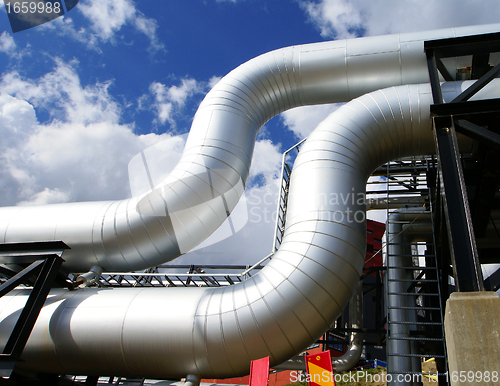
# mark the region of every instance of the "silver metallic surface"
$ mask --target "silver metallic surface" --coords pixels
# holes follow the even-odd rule
[[[321,336],[334,322],[351,297],[363,267],[366,241],[365,202],[353,199],[364,193],[366,181],[374,169],[389,160],[411,155],[432,153],[434,149],[429,112],[431,100],[430,88],[427,84],[391,88],[377,91],[359,98],[343,106],[320,124],[303,145],[295,163],[291,181],[287,226],[282,244],[272,259],[261,272],[240,284],[227,287],[186,288],[108,289],[87,288],[75,291],[53,290],[36,324],[19,364],[20,369],[70,374],[140,376],[161,379],[194,375],[204,378],[220,378],[247,374],[251,360],[270,355],[271,365],[279,364],[302,351]],[[0,344],[5,344],[9,330],[26,298],[28,290],[21,290],[0,299]],[[443,84],[444,99],[457,95],[466,83]],[[493,82],[481,95],[488,95],[488,89],[497,94],[498,82]]]
[[[500,25],[493,25],[455,28],[426,32],[343,40],[283,48],[260,56],[238,67],[221,80],[207,95],[196,113],[182,158],[171,174],[151,191],[137,197],[119,201],[73,203],[30,207],[0,208],[0,242],[19,242],[49,240],[62,240],[72,248],[65,253],[63,268],[70,272],[86,272],[93,266],[100,266],[105,271],[134,271],[157,265],[173,259],[196,246],[220,226],[234,207],[243,191],[248,175],[257,131],[265,122],[279,113],[296,106],[348,101],[365,93],[389,86],[429,81],[423,46],[423,40],[499,31]],[[452,58],[447,64],[452,74],[463,64]],[[394,144],[394,138],[389,138],[384,146],[388,148]]]
[[[200,384],[201,379],[199,377],[195,375],[189,374],[188,376],[187,374],[184,384],[184,386],[199,386]]]
[[[349,345],[346,353],[339,357],[332,358],[332,367],[334,372],[344,372],[349,370],[356,365],[360,358],[363,350],[363,334],[358,332],[351,332],[349,339]],[[349,303],[349,327],[361,329],[363,328],[363,295],[361,282],[358,282],[354,294]],[[306,370],[304,356],[296,356],[272,368],[279,370]]]
[[[423,207],[400,209],[389,214],[387,230],[387,285],[387,305],[389,320],[394,323],[390,325],[390,330],[387,342],[387,357],[388,371],[393,374],[404,374],[408,372],[421,372],[420,359],[410,356],[417,353],[414,348],[416,342],[408,340],[411,330],[417,329],[415,325],[409,323],[416,320],[416,314],[414,300],[411,296],[404,296],[408,289],[408,282],[412,280],[414,272],[408,268],[413,267],[411,244],[419,240],[422,236],[411,231],[418,231],[420,227],[414,224],[428,225],[431,217],[423,213]],[[413,385],[413,381],[396,381],[395,377],[388,384],[392,385],[407,386]],[[410,221],[411,225],[407,227],[406,221]]]
[[[338,373],[351,370],[358,362],[363,352],[363,333],[359,332],[351,332],[349,340],[349,345],[346,352],[340,357],[336,358],[332,358],[332,365],[333,371]],[[363,294],[362,283],[358,282],[353,296],[349,304],[349,327],[353,329],[363,329]]]
[[[74,280],[74,284],[84,286],[88,286],[93,285],[96,281],[101,276],[102,272],[102,268],[98,266],[93,266],[88,272],[80,275]]]

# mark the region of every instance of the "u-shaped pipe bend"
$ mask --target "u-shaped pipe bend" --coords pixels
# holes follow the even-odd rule
[[[339,109],[319,125],[302,147],[293,170],[290,189],[287,226],[281,246],[267,266],[258,274],[235,286],[212,288],[87,289],[71,292],[53,291],[41,314],[19,364],[19,368],[67,374],[138,375],[163,379],[193,374],[203,378],[224,378],[248,373],[250,360],[270,356],[272,365],[278,364],[302,351],[315,341],[331,326],[351,297],[363,267],[366,241],[364,216],[366,203],[352,198],[364,193],[367,178],[375,168],[389,160],[412,155],[433,154],[434,148],[429,111],[432,99],[429,84],[395,87],[377,91],[354,100]],[[25,290],[0,300],[2,326],[12,318],[8,316],[20,307],[25,299]],[[463,83],[443,84],[445,98],[452,98],[469,84]],[[479,98],[497,90],[498,82],[493,82],[487,89],[477,94]]]
[[[232,71],[209,92],[196,113],[182,158],[170,175],[148,193],[127,200],[62,204],[33,207],[9,207],[0,209],[0,242],[14,242],[62,240],[72,248],[64,253],[64,269],[69,272],[87,272],[93,266],[101,267],[105,271],[133,271],[159,265],[188,251],[200,243],[222,224],[236,204],[243,191],[248,175],[256,137],[259,129],[267,120],[284,111],[297,106],[349,101],[353,98],[384,87],[427,82],[428,76],[423,44],[425,40],[499,31],[499,24],[404,34],[336,41],[289,47],[270,52],[251,60]],[[394,152],[396,137],[382,140],[375,138],[373,144]],[[462,65],[455,60],[448,63],[451,74]],[[360,162],[355,151],[347,157]],[[361,163],[357,165],[364,174],[368,166]],[[367,154],[374,153],[371,146]]]

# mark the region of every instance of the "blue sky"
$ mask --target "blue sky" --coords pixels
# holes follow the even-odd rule
[[[500,20],[500,3],[496,0],[351,0],[141,0],[81,0],[77,7],[63,17],[37,27],[13,34],[4,7],[0,9],[0,178],[0,205],[26,205],[88,200],[121,199],[130,195],[127,166],[136,153],[173,135],[186,133],[199,103],[215,81],[242,63],[260,54],[285,46],[361,36],[426,30],[454,26],[494,23]],[[247,197],[250,207],[260,200],[260,207],[249,214],[248,224],[232,240],[180,260],[186,262],[201,256],[201,262],[207,262],[208,256],[231,256],[231,262],[255,262],[271,250],[273,224],[255,216],[265,210],[274,210],[275,204],[263,198],[275,194],[282,152],[308,133],[337,106],[318,106],[292,110],[270,121],[259,134]]]
[[[224,75],[240,64],[262,53],[288,45],[314,42],[318,40],[318,33],[314,26],[305,22],[306,17],[298,2],[278,0],[268,1],[219,2],[194,0],[172,1],[109,1],[116,6],[91,5],[102,3],[83,0],[79,6],[65,17],[41,26],[11,35],[20,55],[16,57],[1,56],[0,66],[4,70],[18,71],[23,78],[35,79],[53,70],[56,58],[71,65],[83,86],[109,82],[108,92],[117,102],[126,107],[122,112],[122,122],[134,122],[137,133],[162,132],[174,128],[181,132],[188,130],[197,105],[207,90],[210,79]],[[151,103],[150,86],[156,82],[168,87],[181,87],[189,80],[195,80],[190,84],[188,104],[174,118],[175,124],[155,121],[154,112],[142,105]],[[46,110],[36,112],[41,124],[51,118]],[[0,29],[9,33],[10,29],[6,16],[0,18]],[[94,13],[108,14],[107,18],[100,20]],[[148,31],[141,31],[139,24],[142,20]]]

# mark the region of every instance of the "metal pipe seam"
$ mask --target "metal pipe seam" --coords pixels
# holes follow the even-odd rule
[[[365,210],[365,203],[323,200],[331,193],[363,193],[369,172],[390,159],[419,154],[433,154],[434,148],[429,111],[432,100],[428,84],[384,89],[361,97],[341,107],[319,126],[304,144],[295,164],[291,179],[287,225],[282,244],[272,259],[260,273],[237,285],[226,287],[193,288],[103,289],[88,288],[72,292],[54,290],[41,313],[18,365],[20,369],[68,374],[140,376],[163,379],[183,377],[188,373],[204,378],[221,378],[248,374],[250,360],[270,356],[272,366],[280,363],[304,350],[331,326],[352,296],[363,266],[366,241],[365,220],[355,222],[352,213]],[[0,299],[2,342],[23,304],[28,291],[24,290]],[[457,95],[466,83],[443,84],[445,98]],[[498,83],[494,82],[487,89],[496,92]],[[392,138],[398,138],[401,143],[394,143]]]
[[[257,133],[261,126],[272,117],[286,110],[297,106],[349,101],[353,98],[383,87],[429,81],[423,46],[425,40],[499,31],[500,25],[496,24],[404,34],[336,41],[289,47],[267,53],[249,61],[234,70],[221,80],[205,97],[195,116],[182,158],[170,175],[148,193],[127,200],[46,205],[37,207],[13,207],[0,209],[0,242],[20,242],[46,240],[64,240],[72,249],[65,252],[63,269],[69,272],[86,272],[93,266],[102,267],[104,271],[134,271],[158,265],[173,259],[195,247],[220,226],[234,207],[243,191],[248,175]],[[452,73],[463,64],[456,59],[446,62]]]
[[[352,332],[349,336],[349,343],[347,351],[342,356],[332,358],[332,369],[336,372],[344,372],[349,370],[356,365],[362,355],[363,347],[363,333],[357,332]],[[363,295],[361,282],[358,282],[354,294],[349,303],[349,324],[350,328],[363,329]],[[306,370],[304,356],[296,356],[272,368],[280,370]]]

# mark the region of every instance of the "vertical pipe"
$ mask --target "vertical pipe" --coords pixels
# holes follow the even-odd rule
[[[184,386],[199,386],[200,384],[201,379],[199,376],[191,374],[190,374],[186,376],[186,380],[185,381]]]
[[[409,322],[410,318],[408,311],[405,307],[408,307],[408,296],[399,295],[407,292],[407,288],[408,270],[404,267],[411,267],[412,263],[408,239],[402,232],[401,216],[397,211],[389,215],[387,230],[387,302],[390,327],[388,343],[387,349],[388,353],[388,370],[393,374],[402,374],[412,371],[412,364],[410,356],[412,350],[411,349],[410,341],[405,339],[409,336],[410,325],[404,323]],[[411,386],[408,382],[397,382],[394,375],[388,385]],[[391,355],[395,353],[399,356]]]
[[[363,347],[363,333],[354,331],[350,333],[349,344],[348,348],[345,354],[338,358],[332,358],[332,367],[335,372],[343,372],[348,371],[356,365],[362,355]],[[349,303],[349,324],[351,329],[363,329],[363,298],[362,283],[360,280],[355,289],[354,294]]]

